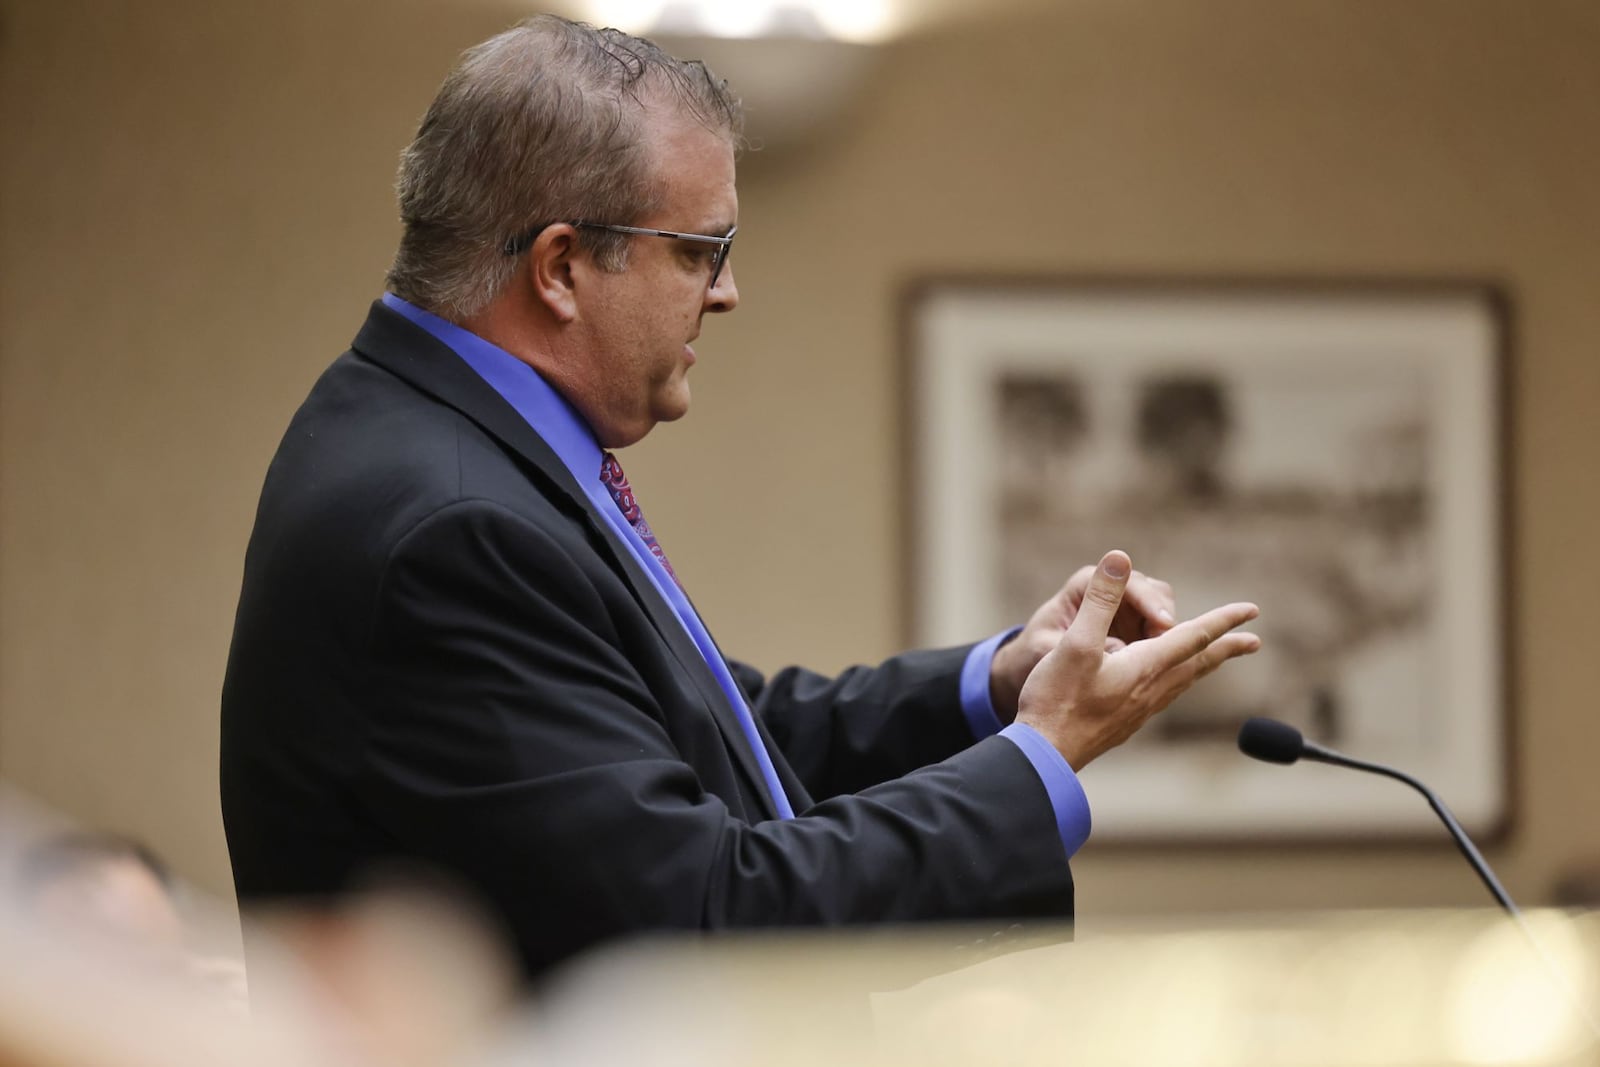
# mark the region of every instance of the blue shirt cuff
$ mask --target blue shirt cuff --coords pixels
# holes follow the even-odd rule
[[[1055,813],[1058,831],[1069,858],[1076,853],[1089,838],[1092,826],[1088,801],[1079,781],[1068,763],[1048,741],[1034,729],[1024,724],[1013,723],[1000,731],[1000,735],[1015,743],[1032,764],[1046,790]]]
[[[981,740],[1000,732],[1001,724],[992,703],[989,680],[994,656],[998,648],[1021,630],[1020,626],[1000,633],[976,645],[969,653],[964,663],[960,678],[960,699],[961,707],[975,740]]]

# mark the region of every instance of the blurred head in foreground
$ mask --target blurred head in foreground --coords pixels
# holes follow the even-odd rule
[[[20,856],[17,873],[17,894],[23,914],[58,930],[124,944],[176,951],[183,947],[184,933],[170,876],[164,864],[148,847],[128,838],[110,834],[76,833],[43,839]]]

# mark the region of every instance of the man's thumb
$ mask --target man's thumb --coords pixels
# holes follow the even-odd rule
[[[1112,550],[1101,559],[1091,579],[1079,609],[1067,632],[1067,640],[1073,648],[1098,652],[1103,651],[1108,634],[1121,603],[1131,571],[1131,561],[1127,554],[1119,550]]]

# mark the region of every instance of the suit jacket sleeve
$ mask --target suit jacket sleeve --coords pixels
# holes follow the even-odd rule
[[[706,789],[674,739],[669,715],[623,650],[613,603],[557,537],[493,502],[467,500],[439,509],[398,540],[385,561],[372,613],[366,752],[357,792],[400,851],[459,872],[493,899],[534,968],[612,935],[644,927],[693,928],[1071,914],[1071,877],[1045,790],[1020,750],[995,737],[901,777],[820,802],[795,820],[748,822]],[[877,679],[832,682],[831,703],[848,707],[859,693],[895,683],[899,666]],[[780,685],[791,698],[820,684],[795,675]],[[886,714],[912,716],[920,700],[909,698]],[[947,670],[927,669],[927,684],[942,691]],[[917,763],[923,751],[907,749],[892,763]]]
[[[820,799],[859,791],[942,760],[971,745],[975,739],[960,706],[960,674],[971,645],[958,648],[912,652],[891,659],[876,667],[851,667],[833,679],[798,667],[783,669],[768,680],[749,665],[733,664],[735,674],[784,756],[813,797]]]

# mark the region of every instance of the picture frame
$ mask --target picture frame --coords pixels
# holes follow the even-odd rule
[[[1099,843],[1339,842],[1425,839],[1440,834],[1435,814],[1403,785],[1320,764],[1286,768],[1246,760],[1233,740],[1248,715],[1276,717],[1346,755],[1396,766],[1429,783],[1479,841],[1504,838],[1511,821],[1507,557],[1508,299],[1494,284],[1464,281],[1098,279],[1091,278],[925,279],[904,301],[902,377],[907,636],[918,646],[969,642],[1023,623],[1074,571],[1114,547],[1130,552],[1135,568],[1174,585],[1181,619],[1234,599],[1259,603],[1262,650],[1205,678],[1128,742],[1082,770]]]

